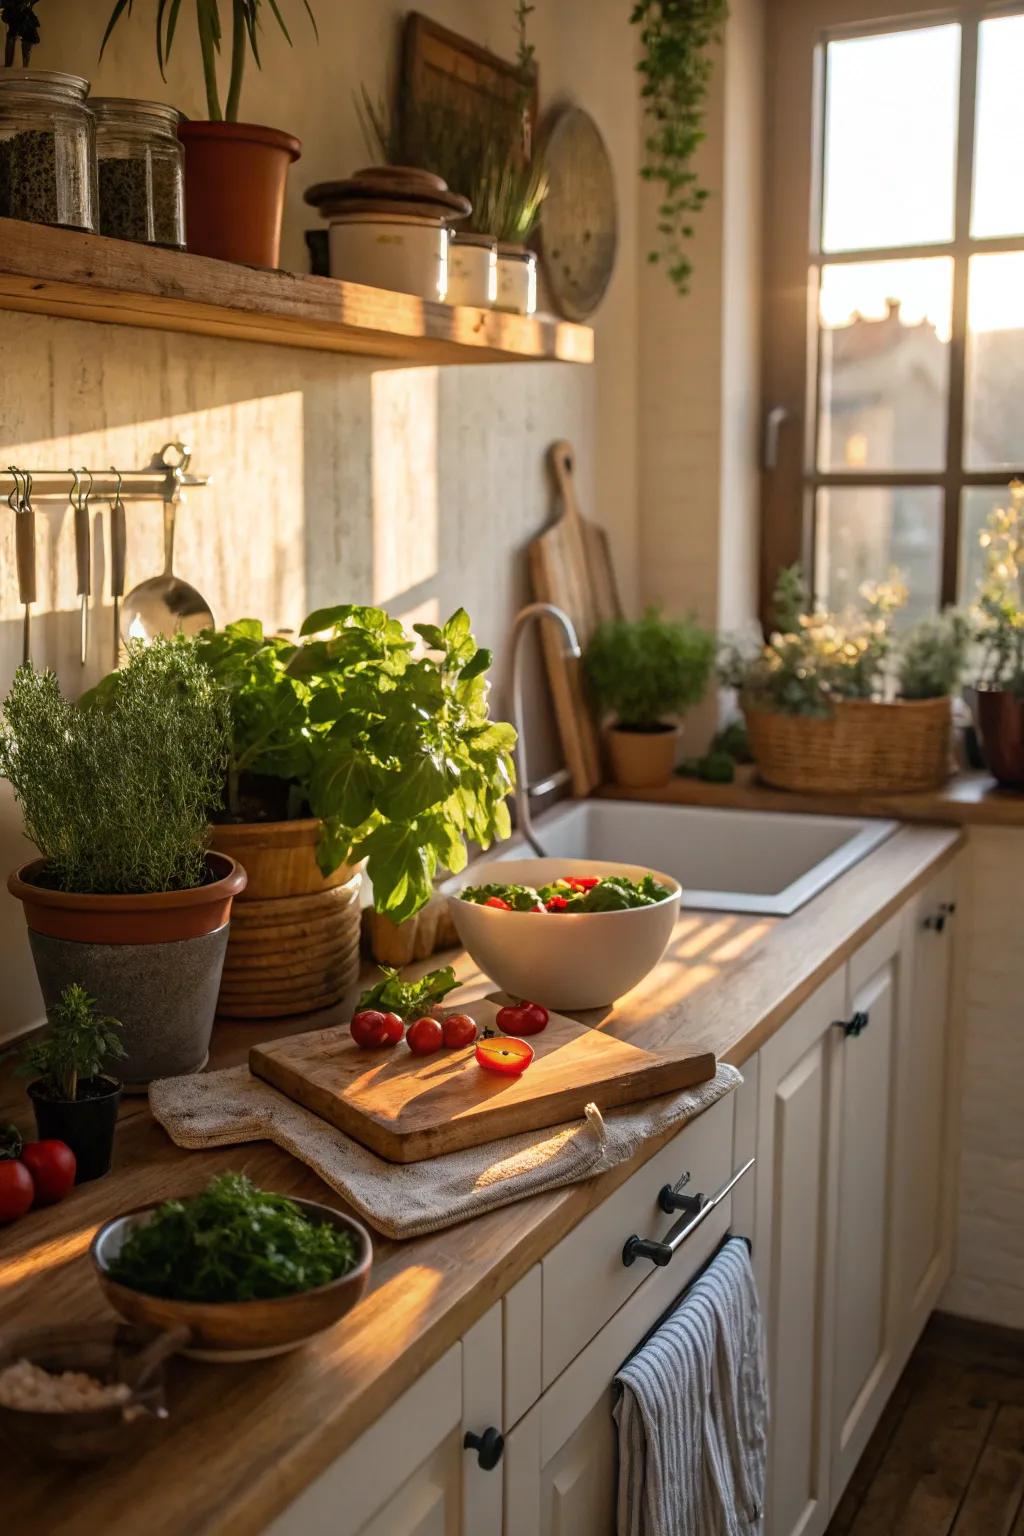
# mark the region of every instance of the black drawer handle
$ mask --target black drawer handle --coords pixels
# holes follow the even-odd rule
[[[504,1437],[498,1429],[492,1426],[486,1429],[479,1435],[470,1431],[465,1432],[463,1444],[466,1450],[476,1450],[478,1466],[483,1470],[490,1471],[497,1467],[502,1458],[504,1447]]]
[[[834,1027],[841,1028],[846,1038],[856,1038],[860,1036],[870,1023],[870,1014],[866,1011],[856,1011],[850,1020],[834,1020]]]
[[[940,904],[936,912],[925,918],[922,925],[926,930],[934,931],[941,934],[944,930],[948,919],[956,913],[956,902],[945,902]]]
[[[664,1186],[659,1195],[659,1202],[668,1190],[675,1200],[690,1202],[683,1217],[669,1232],[667,1241],[663,1242],[632,1235],[625,1242],[622,1252],[622,1264],[628,1268],[639,1258],[646,1258],[659,1267],[667,1266],[688,1238],[729,1194],[742,1177],[754,1167],[755,1160],[752,1156],[727,1182],[716,1194],[710,1197],[700,1194],[693,1196],[681,1196],[670,1186]],[[680,1208],[674,1205],[670,1210]]]

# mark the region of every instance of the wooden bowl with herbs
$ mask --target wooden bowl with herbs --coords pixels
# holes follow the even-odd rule
[[[334,1324],[357,1304],[367,1288],[372,1261],[372,1244],[366,1229],[352,1217],[322,1203],[258,1190],[245,1176],[228,1172],[213,1179],[200,1194],[148,1205],[106,1222],[96,1233],[89,1252],[102,1290],[114,1309],[131,1322],[161,1329],[188,1328],[191,1337],[181,1353],[204,1360],[240,1363],[295,1349]]]

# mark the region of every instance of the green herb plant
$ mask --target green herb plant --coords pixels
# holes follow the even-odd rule
[[[76,705],[62,694],[54,673],[19,667],[0,717],[0,775],[10,781],[22,811],[26,833],[46,861],[44,880],[59,889],[94,894],[166,892],[194,887],[206,879],[205,849],[211,808],[219,804],[225,755],[226,727],[223,699],[189,642],[162,640],[129,644],[124,666]]]
[[[122,1025],[117,1019],[98,1013],[96,1002],[79,983],[70,983],[48,1014],[49,1028],[46,1033],[29,1041],[23,1049],[19,1073],[40,1079],[42,1092],[52,1099],[70,1102],[77,1101],[80,1084],[105,1074],[112,1063],[126,1054],[120,1035]]]
[[[979,587],[974,613],[975,637],[981,650],[978,686],[986,689],[1007,691],[1024,698],[1024,481],[1011,482],[1009,506],[992,511],[980,536],[985,562],[985,571]]]
[[[891,630],[892,615],[906,602],[907,590],[894,573],[886,583],[866,584],[861,590],[865,610],[839,616],[813,605],[799,565],[781,571],[773,598],[775,626],[766,643],[750,647],[733,641],[725,647],[719,661],[719,680],[757,708],[787,714],[826,717],[839,699],[871,699],[882,696],[886,688],[887,668],[893,645]]]
[[[899,696],[908,700],[923,700],[949,696],[958,690],[967,663],[971,632],[970,622],[964,614],[951,608],[938,615],[922,619],[902,638],[899,648],[897,667],[897,684]]]
[[[418,980],[409,982],[401,981],[399,970],[381,966],[382,979],[363,992],[357,1004],[357,1011],[369,1009],[395,1013],[406,1022],[429,1012],[433,1005],[442,1001],[458,984],[453,968],[449,966],[433,970]]]
[[[513,783],[513,727],[489,720],[487,672],[492,654],[474,642],[467,614],[460,608],[443,627],[421,623],[414,627],[428,650],[420,656],[399,622],[377,608],[343,605],[312,612],[303,625],[299,643],[265,634],[259,621],[246,619],[198,637],[198,654],[227,698],[230,720],[226,781],[226,820],[249,820],[313,815],[324,823],[316,855],[325,877],[347,860],[367,859],[377,909],[400,921],[414,914],[431,897],[433,876],[440,867],[457,872],[466,866],[466,838],[484,846],[511,834],[506,797]]]
[[[352,1233],[329,1224],[311,1221],[295,1203],[282,1195],[257,1189],[245,1175],[229,1172],[215,1177],[197,1197],[165,1201],[146,1224],[133,1227],[111,1267],[111,1276],[120,1283],[150,1295],[191,1302],[236,1302],[270,1299],[310,1290],[338,1279],[353,1268],[358,1257]]]
[[[585,655],[585,672],[590,691],[599,710],[614,712],[620,728],[647,732],[658,729],[665,716],[678,714],[699,701],[705,693],[713,671],[716,651],[715,636],[692,619],[674,621],[663,618],[653,608],[637,621],[621,619],[606,621],[597,627]]]
[[[658,209],[659,247],[648,254],[650,263],[664,263],[669,278],[681,295],[688,292],[693,268],[684,244],[693,236],[693,221],[703,208],[709,196],[692,167],[693,156],[706,135],[705,124],[708,91],[714,68],[713,47],[721,41],[728,12],[727,0],[636,0],[629,21],[640,28],[642,54],[637,67],[642,77],[641,97],[647,116],[646,160],[640,174],[646,181],[659,184],[661,200]]]
[[[237,121],[246,62],[250,51],[258,69],[263,67],[260,52],[261,6],[264,0],[229,0],[231,20],[230,69],[226,101],[222,111],[217,69],[223,37],[219,0],[195,0],[195,10],[209,120]],[[165,68],[171,54],[182,0],[156,0],[156,48],[161,77],[166,79]],[[134,0],[116,0],[101,42],[100,58],[122,14],[132,15]],[[292,40],[277,0],[266,0],[267,6],[285,39],[291,46]],[[308,0],[301,0],[316,36],[316,21]]]

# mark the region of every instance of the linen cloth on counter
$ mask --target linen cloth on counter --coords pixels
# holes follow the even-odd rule
[[[714,1078],[690,1088],[603,1114],[590,1104],[583,1120],[515,1136],[403,1166],[388,1162],[253,1075],[246,1066],[159,1080],[149,1087],[150,1110],[177,1145],[195,1150],[268,1139],[309,1166],[375,1229],[391,1238],[407,1238],[435,1231],[541,1191],[561,1187],[599,1174],[630,1158],[643,1142],[688,1120],[737,1087],[743,1078],[734,1067],[720,1063]]]
[[[618,1536],[750,1536],[763,1530],[768,1404],[764,1333],[754,1275],[746,1243],[738,1237],[727,1242],[675,1310],[615,1376],[622,1392],[613,1409],[619,1434]]]

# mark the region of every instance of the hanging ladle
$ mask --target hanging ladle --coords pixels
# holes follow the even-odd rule
[[[205,599],[196,588],[173,573],[173,562],[177,501],[169,498],[164,504],[164,541],[165,561],[163,573],[136,585],[124,598],[121,613],[121,636],[125,641],[138,640],[148,642],[157,636],[171,637],[177,634],[193,635],[214,625],[213,614]]]
[[[26,666],[31,658],[31,606],[36,600],[36,569],[35,516],[32,506],[32,474],[28,471],[21,471],[12,465],[8,467],[14,479],[14,486],[8,498],[9,505],[16,514],[16,563],[20,600],[23,606],[23,638],[22,661]]]

